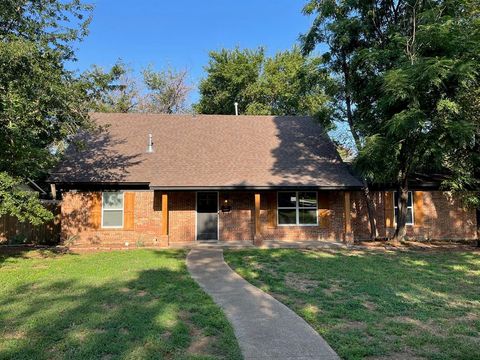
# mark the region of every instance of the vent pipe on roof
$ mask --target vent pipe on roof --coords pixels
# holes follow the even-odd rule
[[[236,102],[234,103],[235,109],[235,115],[238,116],[238,102]]]
[[[153,146],[152,135],[151,132],[148,136],[148,140],[147,153],[153,153]]]

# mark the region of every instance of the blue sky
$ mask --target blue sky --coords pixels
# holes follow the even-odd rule
[[[151,63],[158,69],[169,65],[177,69],[187,69],[190,74],[190,81],[195,89],[191,96],[191,101],[196,101],[198,97],[196,90],[199,81],[204,75],[203,67],[208,63],[208,51],[238,46],[242,48],[255,48],[263,45],[269,55],[281,50],[289,49],[297,42],[299,34],[308,30],[312,19],[300,13],[306,1],[284,0],[245,0],[239,1],[217,0],[185,0],[167,1],[139,0],[135,1],[117,0],[95,0],[94,4],[93,19],[88,37],[78,45],[77,57],[78,61],[70,66],[83,72],[94,63],[108,69],[120,58],[128,65],[137,71]]]

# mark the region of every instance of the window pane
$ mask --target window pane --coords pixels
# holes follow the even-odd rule
[[[299,223],[302,224],[317,224],[316,210],[312,210],[300,209],[299,212]]]
[[[413,194],[410,190],[408,193],[407,204],[407,206],[412,206],[413,202]],[[397,192],[394,192],[394,206],[397,207],[397,205],[398,197]]]
[[[412,224],[413,222],[413,213],[412,208],[408,208],[407,211],[406,223],[408,224]]]
[[[278,207],[296,207],[296,193],[294,192],[279,192],[278,195]]]
[[[102,226],[107,227],[121,227],[123,224],[123,211],[121,210],[108,210],[103,212],[103,222]]]
[[[413,201],[412,196],[413,198],[412,193],[412,192],[408,192],[407,206],[412,206],[412,199]]]
[[[120,192],[104,192],[103,195],[103,208],[106,209],[123,209],[123,194]]]
[[[317,196],[316,192],[299,192],[299,207],[317,207]]]
[[[279,223],[280,224],[296,224],[296,210],[292,209],[281,209],[278,211]]]

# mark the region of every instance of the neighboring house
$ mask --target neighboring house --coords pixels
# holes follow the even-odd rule
[[[92,114],[93,118],[104,130],[79,136],[84,146],[70,148],[65,159],[49,179],[62,197],[62,240],[76,246],[113,247],[138,246],[163,246],[201,241],[254,241],[258,244],[265,240],[294,241],[312,240],[345,241],[368,238],[369,226],[359,180],[350,173],[347,166],[342,162],[329,138],[323,134],[321,127],[308,117],[123,114]],[[476,239],[476,216],[474,210],[463,210],[459,203],[430,183],[417,183],[409,196],[408,237],[423,239]],[[394,193],[388,188],[374,192],[378,228],[381,236],[392,234],[394,229]]]

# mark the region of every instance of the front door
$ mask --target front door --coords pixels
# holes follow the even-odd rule
[[[197,192],[197,240],[218,240],[218,192]]]

